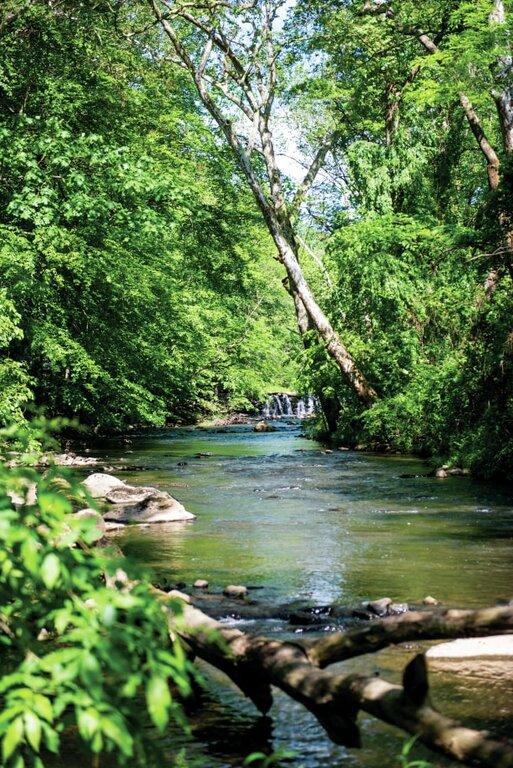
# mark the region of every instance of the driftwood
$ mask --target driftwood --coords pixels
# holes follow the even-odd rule
[[[317,641],[295,643],[250,636],[236,629],[224,626],[191,605],[188,596],[173,591],[167,595],[160,593],[164,599],[183,598],[183,615],[177,619],[170,611],[170,631],[183,639],[193,653],[227,674],[262,713],[268,713],[272,703],[272,685],[276,686],[312,712],[334,742],[349,747],[360,747],[360,734],[356,719],[360,710],[418,737],[419,741],[433,750],[465,764],[495,768],[513,768],[513,743],[503,740],[494,740],[488,732],[468,728],[439,712],[430,705],[427,671],[423,653],[418,655],[405,668],[401,686],[391,684],[376,676],[369,677],[322,669],[333,662],[376,651],[389,645],[410,640],[441,639],[513,633],[513,606],[492,608],[479,611],[456,611],[415,613],[374,622],[366,628],[337,633]]]

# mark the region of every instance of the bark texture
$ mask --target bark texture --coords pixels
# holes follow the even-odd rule
[[[513,631],[513,607],[488,609],[483,611],[450,611],[443,614],[428,613],[384,620],[352,633],[339,633],[308,646],[258,637],[251,637],[238,630],[225,627],[189,604],[189,598],[184,596],[184,615],[177,620],[170,614],[170,632],[179,634],[193,653],[226,673],[262,713],[268,713],[272,703],[272,686],[276,686],[311,711],[334,742],[349,747],[360,747],[360,735],[356,717],[361,710],[418,737],[427,747],[465,764],[493,768],[513,768],[513,743],[493,739],[488,732],[468,728],[437,711],[429,702],[429,687],[425,660],[422,654],[417,655],[404,670],[402,685],[393,685],[376,676],[352,675],[320,669],[319,665],[375,651],[390,644],[410,639],[426,639],[481,635]],[[180,594],[170,593],[174,599]]]

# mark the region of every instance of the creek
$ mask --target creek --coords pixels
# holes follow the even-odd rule
[[[128,528],[115,536],[126,554],[154,571],[157,578],[190,586],[198,578],[206,578],[214,590],[231,583],[258,587],[252,595],[272,605],[299,599],[317,604],[340,603],[350,605],[386,596],[398,602],[420,603],[426,595],[433,595],[446,606],[480,607],[513,597],[513,499],[509,488],[461,477],[439,479],[417,476],[428,471],[421,461],[413,457],[373,455],[340,450],[327,453],[322,446],[301,436],[301,422],[281,419],[274,433],[254,433],[250,425],[216,428],[187,428],[145,432],[96,445],[93,451],[107,462],[124,461],[138,468],[122,473],[125,481],[167,490],[197,516],[196,522]],[[298,755],[286,765],[307,768],[350,766],[377,768],[396,766],[405,735],[368,717],[361,718],[364,749],[348,751],[331,743],[308,712],[278,692],[270,718],[262,718],[221,674],[203,665],[206,682],[202,705],[190,712],[192,738],[173,730],[165,739],[171,765],[182,747],[190,762],[210,768],[241,767],[245,754],[287,747]],[[433,699],[448,714],[504,735],[513,733],[512,662],[482,664],[467,670],[445,669],[431,673]],[[394,648],[346,663],[354,671],[381,673],[391,680],[399,680],[400,671],[418,647]],[[276,620],[237,622],[244,631],[295,637],[294,629]],[[429,757],[420,747],[414,755]]]

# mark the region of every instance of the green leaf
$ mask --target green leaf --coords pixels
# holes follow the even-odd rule
[[[171,705],[171,697],[167,681],[161,677],[154,675],[149,680],[146,687],[146,699],[149,714],[154,724],[161,730],[166,726],[169,716],[168,712]]]
[[[37,753],[39,750],[41,739],[41,722],[37,715],[31,711],[27,711],[24,716],[24,728],[27,739],[29,743]]]
[[[85,741],[90,741],[98,729],[99,725],[99,717],[97,712],[91,708],[86,709],[88,710],[78,709],[76,710],[77,722],[79,733]]]
[[[20,549],[23,563],[29,572],[36,573],[39,565],[39,547],[35,538],[31,535],[29,535],[22,544]]]
[[[41,566],[41,570],[40,572],[42,580],[48,589],[52,589],[54,587],[58,580],[60,572],[60,562],[58,557],[54,553],[50,553],[45,557]]]
[[[3,761],[6,762],[11,756],[16,748],[21,742],[23,735],[23,721],[21,715],[14,720],[10,724],[6,730],[2,744],[2,751]]]
[[[47,697],[41,694],[36,694],[34,697],[34,707],[40,716],[49,722],[53,719],[53,710],[51,702]]]

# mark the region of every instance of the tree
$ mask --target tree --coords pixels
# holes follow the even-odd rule
[[[347,381],[365,404],[370,405],[377,396],[316,300],[299,264],[299,250],[294,224],[294,217],[323,163],[333,138],[327,134],[319,145],[307,173],[290,200],[286,199],[285,184],[278,167],[272,123],[273,111],[280,89],[280,58],[283,52],[276,29],[282,3],[277,0],[260,0],[248,3],[172,3],[167,0],[151,0],[151,8],[171,46],[177,60],[191,75],[203,104],[222,132],[239,163],[276,246],[279,261],[285,266],[289,289],[293,297],[300,331],[304,334],[310,322]],[[241,135],[235,116],[246,121],[247,131]],[[267,179],[265,187],[259,170],[262,158]]]
[[[248,408],[266,396],[267,387],[294,387],[293,351],[297,345],[293,323],[288,320],[288,302],[279,285],[280,265],[273,263],[263,273],[273,246],[228,149],[219,144],[205,125],[191,83],[182,71],[131,43],[112,27],[115,21],[110,4],[8,0],[0,9],[0,163],[2,180],[0,192],[0,342],[6,358],[0,365],[0,419],[4,423],[20,419],[32,398],[51,413],[78,418],[84,426],[102,429],[192,419],[220,407]]]

